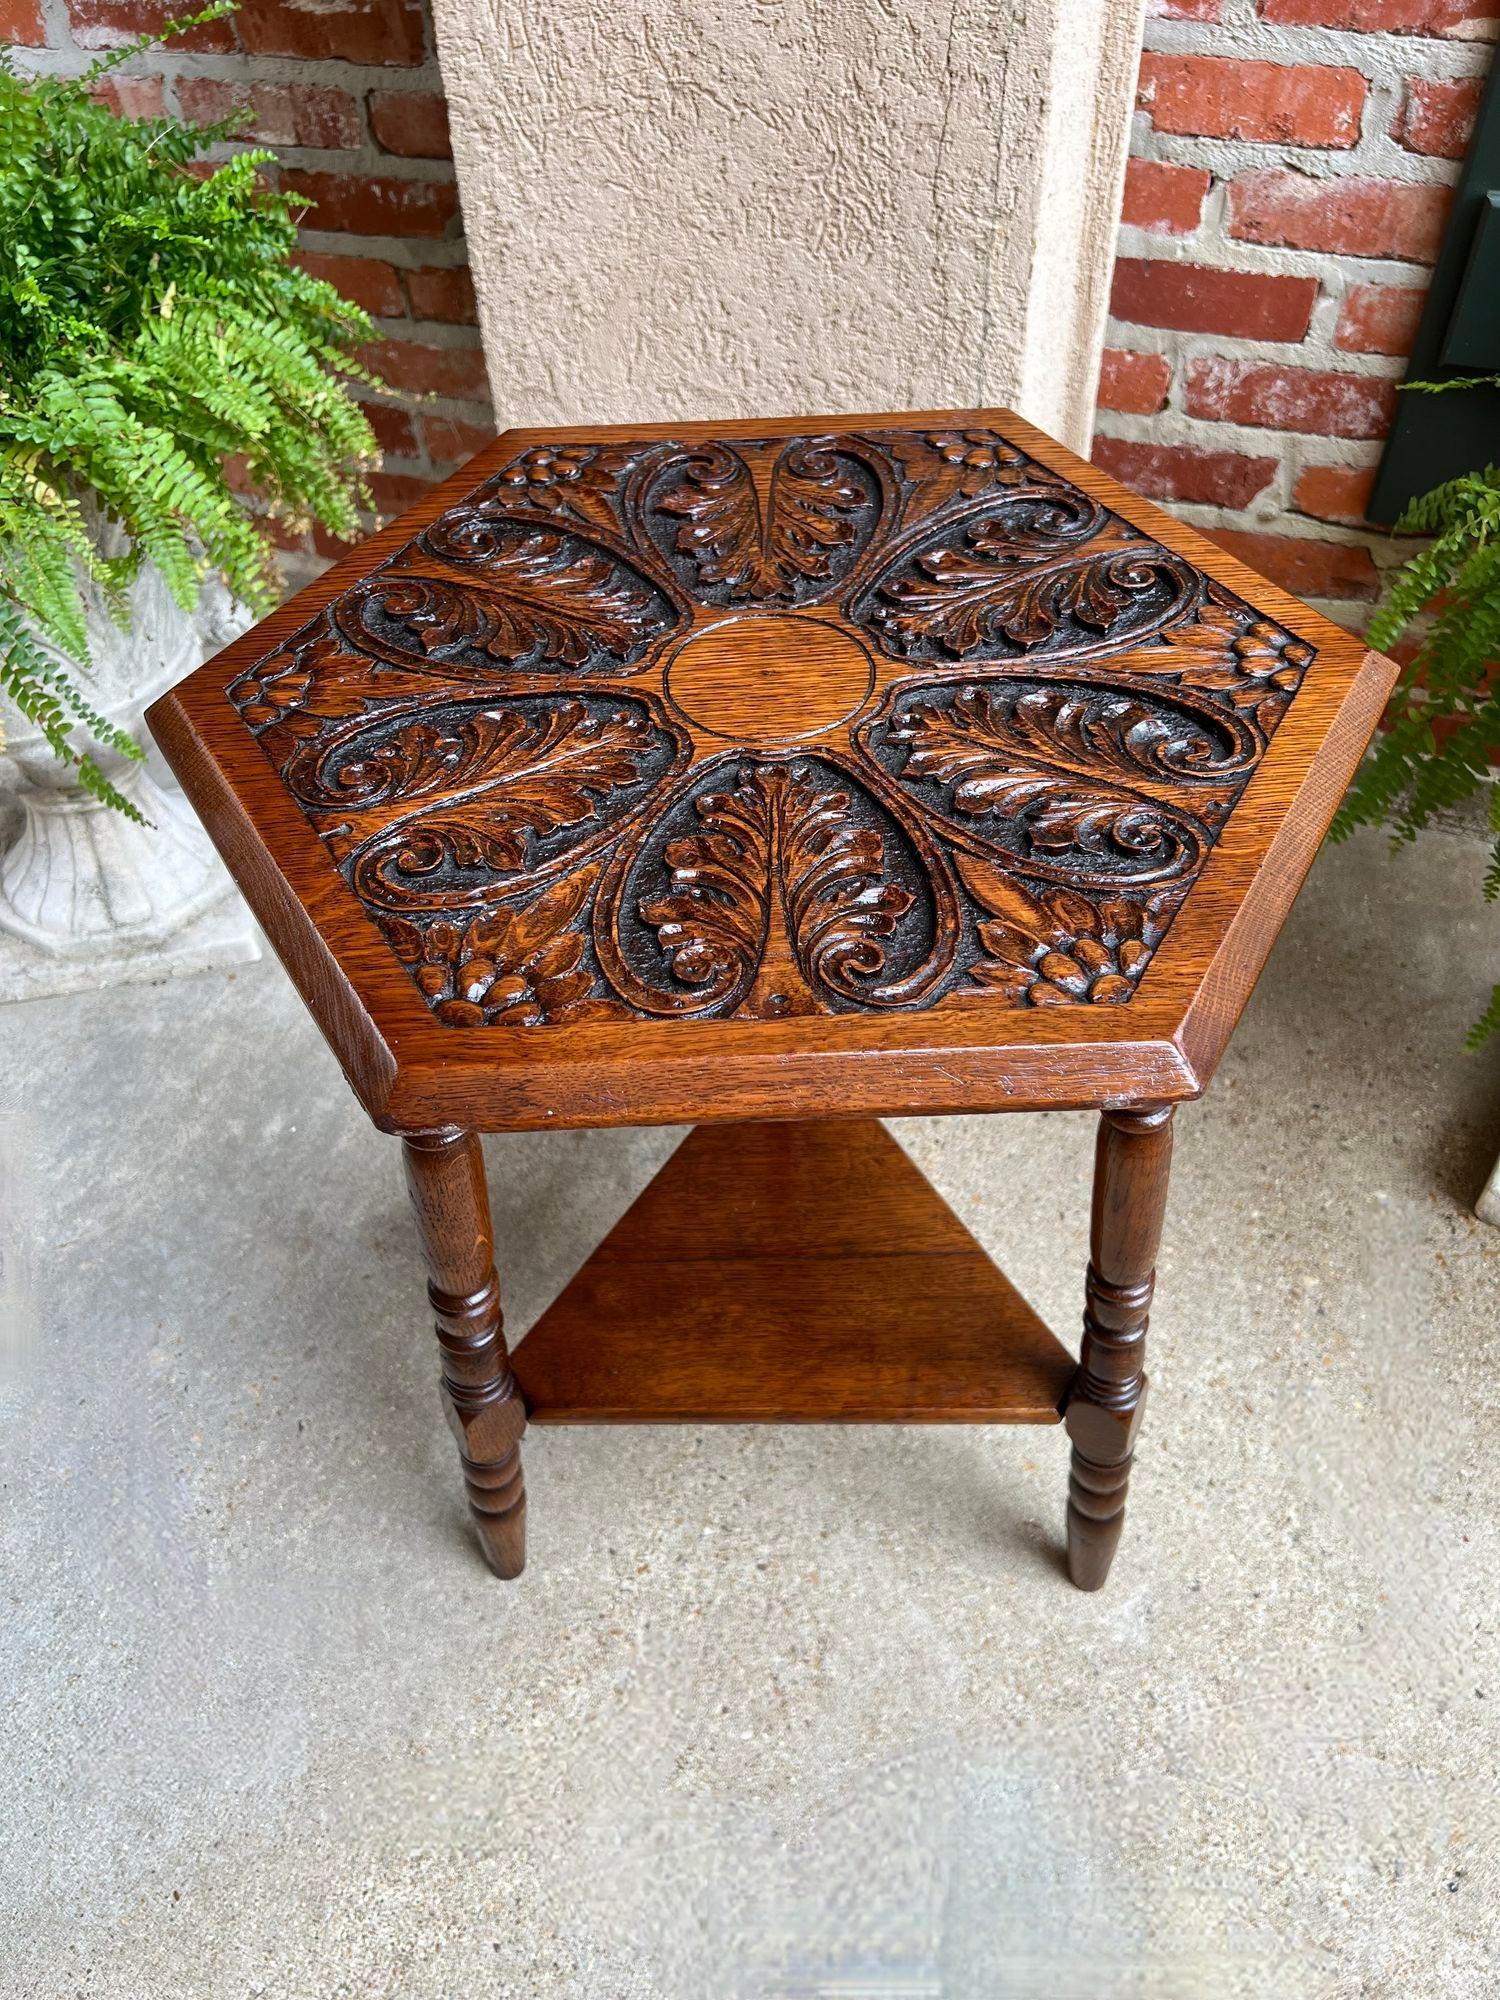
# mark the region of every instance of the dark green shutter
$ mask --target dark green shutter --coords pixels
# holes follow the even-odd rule
[[[1438,381],[1480,373],[1500,373],[1500,63],[1493,64],[1408,367],[1408,381]],[[1449,479],[1500,460],[1500,389],[1455,390],[1438,396],[1402,393],[1368,507],[1372,521],[1393,523],[1410,499]]]

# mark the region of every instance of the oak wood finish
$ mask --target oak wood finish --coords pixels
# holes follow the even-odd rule
[[[150,723],[373,1118],[396,1131],[1170,1102],[1206,1084],[1383,701],[1395,667],[1006,412],[971,411],[511,434],[153,708]]]
[[[153,731],[372,1120],[406,1137],[409,1181],[429,1260],[449,1410],[488,1560],[508,1576],[523,1562],[522,1396],[505,1355],[478,1131],[682,1122],[702,1125],[519,1348],[515,1367],[536,1420],[1053,1420],[1063,1399],[1074,1454],[1067,1531],[1074,1582],[1098,1588],[1117,1543],[1145,1380],[1141,1363],[1174,1106],[1206,1087],[1383,704],[1397,668],[1008,412],[981,410],[513,432],[151,708]],[[775,1127],[768,1122],[1083,1106],[1102,1110],[1083,1358],[1077,1369],[892,1143],[867,1123]]]
[[[904,1422],[1055,1423],[1076,1364],[895,1142],[875,1120],[701,1127],[687,1138],[516,1349],[512,1359],[531,1422]]]
[[[1167,1193],[1172,1143],[1173,1106],[1105,1112],[1100,1121],[1096,1152],[1083,1342],[1078,1372],[1067,1396],[1065,1422],[1072,1446],[1067,1517],[1069,1574],[1085,1590],[1099,1589],[1106,1579],[1120,1537],[1131,1465],[1146,1393],[1145,1341]]]
[[[519,1576],[525,1561],[525,1496],[519,1445],[525,1429],[525,1414],[507,1356],[482,1151],[473,1133],[408,1135],[403,1147],[408,1187],[430,1273],[429,1297],[436,1315],[443,1403],[458,1446],[468,1499],[488,1565],[503,1579]]]
[[[856,637],[823,620],[763,614],[723,619],[688,637],[666,664],[664,684],[671,699],[693,726],[713,736],[748,747],[775,746],[814,738],[845,723],[868,700],[875,683],[875,664]]]

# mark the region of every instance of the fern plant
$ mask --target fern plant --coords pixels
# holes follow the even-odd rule
[[[1434,538],[1399,570],[1368,631],[1370,643],[1382,651],[1392,645],[1422,612],[1433,613],[1397,686],[1387,717],[1388,727],[1359,774],[1334,822],[1333,837],[1343,838],[1358,824],[1389,823],[1396,845],[1412,840],[1439,810],[1457,805],[1487,786],[1489,825],[1494,837],[1483,882],[1486,898],[1500,897],[1500,789],[1492,763],[1500,747],[1500,469],[1490,466],[1447,482],[1410,502],[1396,529]],[[1468,1033],[1472,1049],[1500,1030],[1500,988],[1497,983],[1484,1013]],[[1490,384],[1490,377],[1405,386],[1428,392]]]
[[[302,202],[266,189],[261,175],[273,154],[251,149],[213,168],[200,164],[207,149],[240,129],[245,113],[207,127],[117,115],[90,95],[110,70],[175,32],[233,11],[233,0],[176,21],[103,58],[79,78],[25,76],[0,52],[0,686],[93,795],[139,818],[97,765],[89,742],[140,758],[141,749],[88,702],[85,588],[123,625],[128,586],[142,561],[154,562],[185,611],[214,571],[252,611],[269,610],[279,595],[267,515],[301,531],[314,520],[350,539],[369,500],[363,477],[379,460],[373,432],[350,391],[351,379],[382,387],[355,358],[374,330],[366,314],[289,261]],[[262,515],[229,485],[227,459],[238,458]]]

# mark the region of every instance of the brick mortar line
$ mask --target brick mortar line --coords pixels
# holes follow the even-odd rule
[[[1373,470],[1383,449],[1384,439],[1347,439],[1324,434],[1256,426],[1232,420],[1197,417],[1176,405],[1148,414],[1100,409],[1096,422],[1096,435],[1110,436],[1126,442],[1169,450],[1183,448],[1206,454],[1222,453],[1255,458],[1269,457],[1292,466],[1297,472],[1309,468],[1356,471]],[[1360,532],[1386,537],[1389,531],[1377,524],[1366,524]],[[1170,429],[1162,428],[1162,417],[1172,418]]]
[[[387,262],[404,271],[414,269],[467,270],[466,244],[462,236],[379,236],[340,230],[318,229],[313,221],[316,210],[309,211],[309,222],[299,230],[299,247],[313,255],[354,255],[372,263]]]
[[[380,338],[415,338],[421,345],[448,350],[471,350],[480,347],[479,329],[471,323],[420,320],[408,314],[393,316],[371,315]]]
[[[1314,611],[1340,625],[1357,637],[1363,635],[1370,619],[1379,608],[1378,601],[1326,599],[1310,594],[1301,599]]]
[[[206,149],[203,157],[220,164],[257,147],[275,152],[279,167],[295,172],[326,172],[351,177],[408,180],[421,185],[457,185],[452,160],[381,152],[374,143],[358,148],[329,148],[249,139],[217,144]]]
[[[1300,173],[1311,182],[1333,184],[1342,179],[1367,178],[1397,182],[1403,185],[1454,184],[1462,163],[1441,155],[1416,152],[1400,144],[1389,129],[1401,107],[1396,105],[1390,118],[1346,148],[1322,148],[1281,140],[1255,140],[1238,137],[1164,132],[1149,123],[1145,112],[1138,112],[1133,122],[1129,156],[1175,166],[1186,166],[1209,171],[1225,183],[1250,174],[1276,170]]]
[[[1336,191],[1340,181],[1375,180],[1403,187],[1454,186],[1462,163],[1440,155],[1411,152],[1385,132],[1353,149],[1331,155],[1285,143],[1158,133],[1153,130],[1146,139],[1131,143],[1129,159],[1210,173],[1226,190],[1232,183],[1265,173],[1296,174],[1311,187]]]
[[[1123,351],[1178,356],[1190,361],[1217,359],[1340,374],[1375,382],[1403,380],[1407,364],[1405,358],[1336,348],[1309,335],[1298,341],[1267,340],[1244,334],[1223,334],[1201,329],[1173,329],[1127,320],[1111,314],[1106,323],[1105,346]]]
[[[1132,443],[1170,448],[1180,445],[1203,451],[1225,451],[1248,457],[1298,458],[1302,463],[1337,469],[1364,470],[1375,466],[1384,440],[1347,439],[1192,416],[1180,409],[1148,414],[1100,409],[1095,434],[1113,436]],[[1168,438],[1152,426],[1169,413],[1182,431]]]
[[[1211,189],[1205,197],[1203,220],[1198,229],[1184,236],[1151,230],[1140,224],[1120,223],[1117,232],[1117,251],[1124,246],[1126,255],[1146,255],[1149,249],[1155,253],[1153,261],[1212,262],[1212,267],[1258,275],[1311,276],[1325,282],[1347,275],[1356,280],[1400,285],[1408,280],[1424,287],[1430,282],[1432,265],[1416,259],[1307,249],[1292,245],[1261,244],[1229,235],[1221,226],[1227,210],[1223,189]]]
[[[357,397],[371,408],[389,410],[405,416],[443,418],[462,423],[481,424],[492,421],[493,416],[492,406],[486,401],[435,395],[425,401],[421,391],[394,391],[387,397],[376,398],[373,392],[359,384],[356,391]]]
[[[269,83],[325,88],[342,88],[357,96],[379,89],[409,94],[445,94],[440,69],[432,57],[416,65],[375,65],[334,57],[304,58],[280,55],[175,50],[168,47],[149,51],[113,72],[118,76],[138,80],[158,77],[170,85],[182,79],[206,79],[228,83]],[[13,46],[20,67],[60,74],[82,74],[113,51],[87,49],[70,40],[41,47]]]
[[[1236,533],[1269,534],[1276,540],[1299,541],[1359,550],[1369,554],[1383,577],[1425,544],[1415,540],[1382,539],[1378,545],[1372,547],[1360,529],[1289,511],[1284,517],[1278,516],[1274,530],[1244,519],[1242,511],[1216,503],[1176,500],[1170,503],[1173,515],[1208,533],[1218,529]]]
[[[1365,30],[1267,21],[1255,14],[1235,18],[1227,12],[1219,23],[1148,17],[1145,26],[1142,53],[1252,61],[1281,67],[1353,69],[1371,79],[1433,74],[1438,81],[1474,72],[1464,64],[1483,66],[1496,46],[1497,37],[1403,33],[1388,29]],[[1434,71],[1423,69],[1432,58],[1438,58]]]
[[[1099,410],[1097,433],[1126,438],[1133,444],[1191,445],[1196,450],[1231,450],[1249,458],[1276,458],[1280,452],[1302,452],[1313,445],[1328,451],[1333,456],[1316,456],[1316,464],[1363,472],[1379,459],[1383,438],[1329,438],[1317,430],[1278,430],[1269,424],[1243,424],[1233,419],[1191,415],[1180,407],[1145,414],[1139,410]],[[1180,429],[1169,438],[1147,426],[1160,423],[1161,416],[1171,416]],[[1348,459],[1350,452],[1367,455]]]
[[[387,262],[403,272],[420,269],[467,270],[466,245],[462,236],[444,237],[418,236],[382,237],[347,231],[319,229],[311,222],[317,211],[309,211],[309,222],[299,230],[299,248],[313,255],[351,255],[373,264]]]
[[[1401,188],[1450,187],[1457,183],[1462,163],[1437,155],[1414,154],[1390,141],[1389,150],[1351,150],[1332,158],[1287,145],[1152,133],[1150,144],[1133,145],[1127,158],[1145,163],[1210,173],[1226,197],[1232,184],[1265,174],[1295,175],[1312,191],[1338,192],[1340,182],[1376,181]]]
[[[1355,523],[1333,521],[1300,509],[1291,496],[1302,471],[1320,466],[1290,453],[1277,461],[1276,469],[1266,487],[1241,506],[1225,502],[1197,502],[1175,499],[1163,503],[1175,514],[1188,518],[1185,509],[1195,507],[1221,528],[1291,540],[1305,540],[1364,549],[1381,572],[1397,567],[1426,544],[1418,537],[1396,535],[1387,529]],[[1277,459],[1275,444],[1241,452],[1225,440],[1213,440],[1209,453]],[[1127,436],[1102,427],[1096,435],[1151,448],[1163,448],[1159,436]],[[1188,440],[1176,440],[1176,445],[1196,449]],[[1340,463],[1332,469],[1349,469]]]

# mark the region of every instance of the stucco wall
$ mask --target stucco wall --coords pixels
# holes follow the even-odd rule
[[[434,14],[496,417],[510,424],[1008,403],[1082,447],[1088,436],[1139,38],[1139,0],[909,0],[617,0],[554,0],[545,10],[489,0],[436,0]]]

